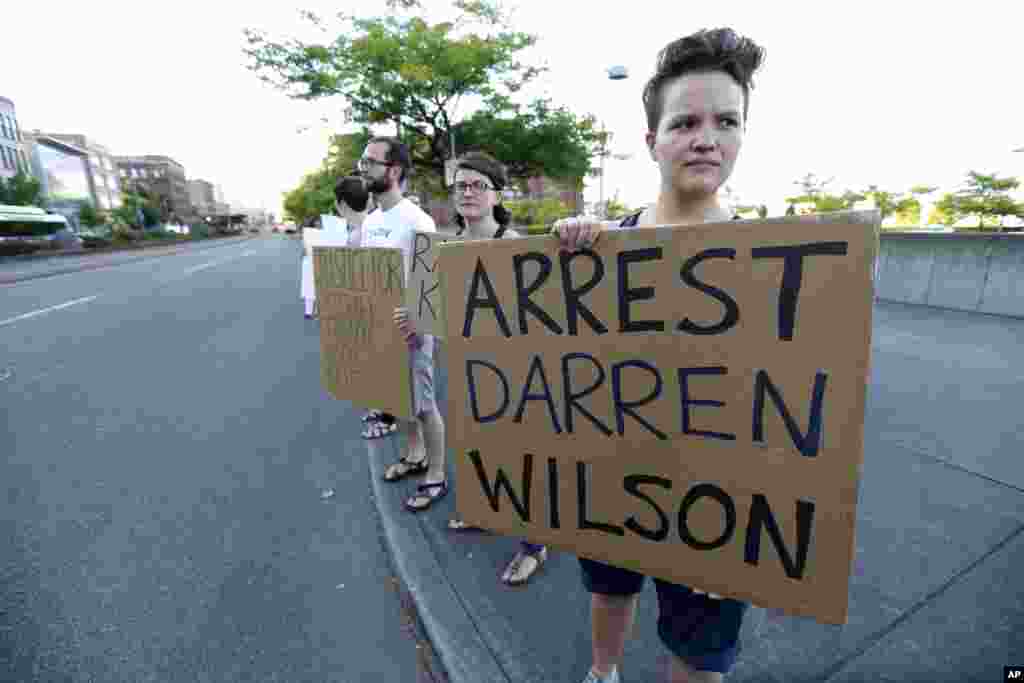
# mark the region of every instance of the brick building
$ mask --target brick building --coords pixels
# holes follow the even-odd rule
[[[158,155],[144,155],[140,156],[116,156],[115,160],[122,187],[126,192],[138,187],[159,195],[162,207],[169,219],[186,220],[193,219],[196,213],[190,201],[184,166],[169,157]]]

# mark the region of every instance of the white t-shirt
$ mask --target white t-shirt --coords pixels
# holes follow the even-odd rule
[[[436,226],[433,219],[407,198],[403,199],[388,211],[378,208],[367,216],[362,227],[362,246],[369,248],[399,248],[403,250],[405,280],[407,284],[415,242],[415,232],[436,232]]]

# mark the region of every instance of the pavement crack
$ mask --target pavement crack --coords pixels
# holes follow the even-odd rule
[[[970,469],[956,463],[933,454],[922,451],[911,447],[901,446],[906,451],[921,458],[938,463],[944,466],[974,477],[979,478],[993,484],[1024,494],[1024,488],[1009,483]]]
[[[838,660],[821,674],[816,680],[820,683],[826,683],[844,670],[847,666],[884,640],[893,632],[909,620],[938,597],[946,592],[972,571],[1024,533],[1024,524],[1021,524],[1005,538],[996,544],[988,551],[956,573],[945,582],[927,594],[888,625],[873,634],[868,636],[856,650]]]

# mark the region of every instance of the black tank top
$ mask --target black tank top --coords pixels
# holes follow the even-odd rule
[[[644,210],[641,210],[624,218],[620,223],[620,227],[636,227]],[[732,220],[741,220],[740,215],[734,215]]]

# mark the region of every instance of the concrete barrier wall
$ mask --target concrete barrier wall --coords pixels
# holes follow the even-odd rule
[[[893,301],[1024,318],[1024,235],[1015,233],[983,234],[942,233],[883,233],[880,239],[879,258],[875,274],[876,296],[879,300]]]

